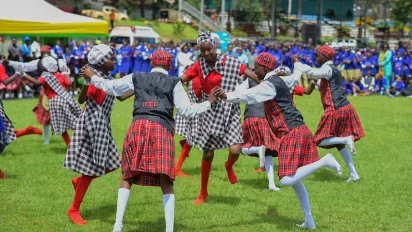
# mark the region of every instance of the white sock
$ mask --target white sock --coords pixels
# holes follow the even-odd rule
[[[302,180],[306,177],[322,167],[327,166],[336,170],[339,174],[341,173],[340,169],[340,165],[338,164],[336,160],[331,154],[328,154],[321,159],[315,162],[301,167],[297,169],[295,175],[286,176],[281,179],[280,181],[282,185],[290,186],[295,184]]]
[[[166,226],[166,232],[173,232],[174,228],[174,222],[175,204],[175,198],[174,194],[164,194],[163,197],[163,203],[165,216]]]
[[[317,228],[316,227],[316,226],[312,216],[311,211],[308,193],[305,187],[301,181],[298,181],[293,187],[305,216],[305,221],[302,225],[296,225],[302,228],[313,229]]]
[[[347,144],[350,137],[333,137],[329,138],[323,139],[319,145],[320,146],[326,146],[340,144],[345,144],[345,145]]]
[[[43,126],[44,142],[44,144],[49,144],[50,136],[50,125],[46,125],[48,126]]]
[[[274,174],[273,161],[273,157],[271,156],[265,156],[265,169],[267,174],[269,185],[269,189],[273,191],[279,191],[280,189],[276,187],[274,179]]]
[[[352,157],[348,149],[346,148],[343,149],[339,151],[344,159],[349,169],[351,174],[350,174],[351,176],[354,180],[358,180],[359,178],[359,176],[356,171]]]
[[[242,148],[242,154],[245,155],[254,154],[258,154],[259,152],[259,147],[252,147],[248,148]]]
[[[114,227],[113,232],[121,232],[122,230],[122,225],[123,219],[127,205],[130,194],[130,190],[128,189],[123,188],[119,188],[118,193],[117,208],[116,217],[116,221]]]

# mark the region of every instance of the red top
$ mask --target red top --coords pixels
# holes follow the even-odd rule
[[[201,86],[201,82],[199,77],[194,77],[196,78],[192,79],[192,87],[193,91],[198,99],[202,99]]]
[[[214,70],[211,70],[206,78],[204,78],[202,72],[201,73],[200,61],[197,61],[195,64],[188,68],[184,74],[186,76],[190,79],[188,80],[193,80],[194,78],[199,77],[201,86],[201,91],[202,89],[204,93],[209,94],[213,88],[217,86],[221,87],[222,75]],[[245,64],[241,64],[239,72],[239,76],[243,75],[244,72],[247,67]],[[223,59],[223,64],[225,64],[226,59],[226,55]]]
[[[57,96],[56,92],[48,85],[44,77],[40,77],[38,80],[40,81],[44,89],[45,93],[46,96],[50,99],[55,98],[53,97]],[[62,86],[65,90],[71,84],[70,80],[60,73],[53,73],[54,77],[56,77],[58,81]]]
[[[94,85],[90,85],[88,88],[87,97],[89,98],[93,98],[99,106],[103,106],[102,105],[105,99],[106,95],[106,94],[103,90],[99,89],[97,89]]]
[[[7,79],[8,77],[8,76],[4,67],[1,63],[0,65],[0,80],[1,82]]]

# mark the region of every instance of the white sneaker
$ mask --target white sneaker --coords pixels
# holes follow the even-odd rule
[[[22,99],[23,98],[23,94],[21,93],[18,94],[18,99]]]
[[[5,95],[5,99],[8,99],[10,97],[9,93],[6,93]]]

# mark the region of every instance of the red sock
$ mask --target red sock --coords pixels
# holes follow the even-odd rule
[[[17,139],[18,138],[26,135],[35,134],[42,135],[42,133],[43,133],[41,129],[35,127],[29,126],[23,129],[17,130],[15,131]]]
[[[65,131],[62,135],[63,138],[67,146],[69,147],[70,143],[70,138],[67,131]]]
[[[201,190],[199,198],[195,201],[195,204],[198,205],[202,204],[208,196],[208,192],[207,187],[208,189],[208,183],[211,169],[212,163],[212,161],[207,161],[203,159],[202,158],[201,175]]]
[[[233,158],[229,153],[228,159],[225,163],[225,165],[229,181],[231,184],[235,184],[237,181],[237,177],[233,169],[233,167],[234,163],[238,160],[238,156],[237,158]]]
[[[183,148],[183,147],[186,143],[186,139],[182,140],[179,141],[179,142],[182,148]]]
[[[176,171],[176,175],[179,176],[188,176],[188,175],[182,172],[181,169],[182,166],[186,158],[189,157],[190,149],[191,151],[192,146],[188,145],[190,144],[185,143],[182,150],[177,164],[175,169]]]
[[[0,179],[6,179],[6,177],[4,173],[3,173],[1,169],[0,170]]]
[[[93,179],[90,177],[83,175],[78,179],[74,198],[74,199],[71,207],[67,213],[68,215],[75,224],[87,224],[87,221],[86,221],[81,217],[80,212],[80,206],[90,184]]]
[[[82,176],[78,177],[72,178],[72,184],[75,191],[76,191],[77,186],[78,182],[81,177]],[[105,174],[107,174],[114,171],[115,170],[116,170],[115,168],[114,170],[110,170],[105,172]],[[93,177],[90,177],[91,179],[95,179],[99,177],[97,176]]]

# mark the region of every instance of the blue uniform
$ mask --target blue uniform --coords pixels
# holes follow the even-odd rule
[[[351,70],[355,69],[355,64],[354,66],[355,58],[355,57],[353,53],[347,54],[349,53],[346,53],[343,59],[344,69],[347,70]]]
[[[177,70],[178,70],[176,66],[176,62],[177,52],[178,52],[176,48],[171,48],[173,49],[167,48],[166,47],[166,51],[172,54],[174,58],[173,59],[171,67],[169,70],[169,75],[172,76],[176,76],[178,75]]]
[[[403,77],[405,75],[405,71],[406,59],[405,60],[402,56],[400,57],[395,57],[393,60],[393,71],[395,76],[399,75],[399,76]]]
[[[371,71],[371,75],[374,76],[377,72],[378,65],[377,61],[375,57],[371,56],[369,58],[365,56],[362,60],[361,63],[362,72],[365,77],[367,75],[367,71]]]
[[[142,62],[142,72],[149,72],[151,71],[150,58],[152,54],[157,50],[153,49],[149,49],[145,47],[144,48],[142,54],[143,61]]]
[[[121,57],[121,61],[120,68],[119,69],[120,73],[128,74],[129,73],[131,69],[132,61],[131,57],[133,53],[133,48],[130,46],[129,45],[125,46],[122,45],[119,50],[120,53],[122,58]]]
[[[64,57],[64,53],[63,48],[57,45],[53,47],[53,50],[55,54],[56,54],[58,58],[63,57]]]
[[[143,45],[138,45],[134,50],[133,57],[134,63],[133,68],[133,72],[142,72],[142,67],[143,59],[141,53],[142,53]]]

